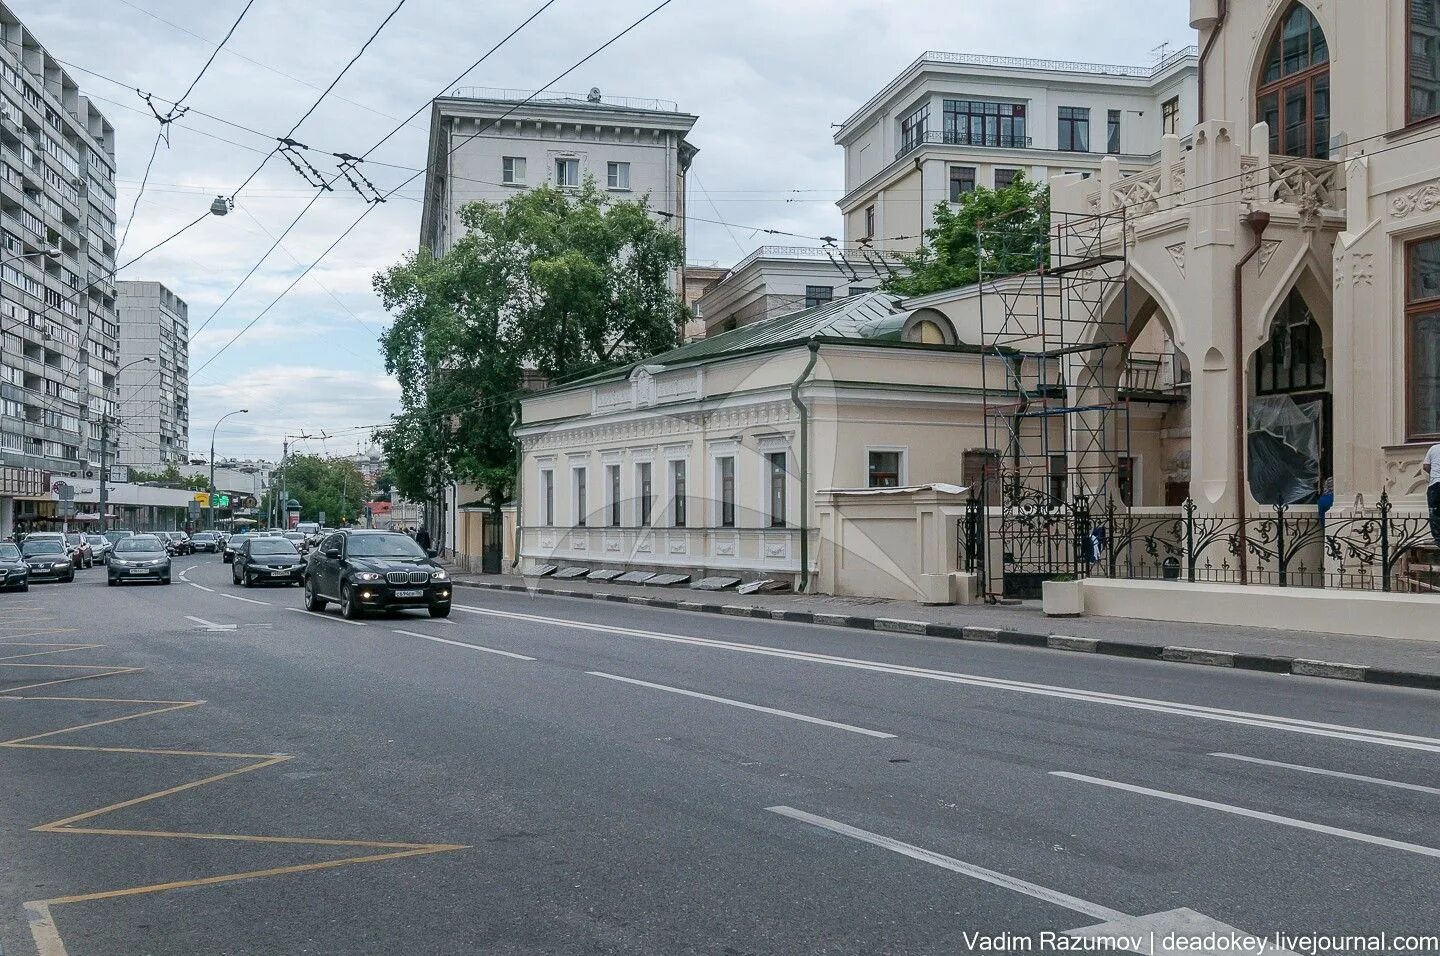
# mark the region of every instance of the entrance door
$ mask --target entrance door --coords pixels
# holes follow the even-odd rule
[[[491,512],[482,516],[482,574],[501,574],[503,560],[503,518],[501,514]]]

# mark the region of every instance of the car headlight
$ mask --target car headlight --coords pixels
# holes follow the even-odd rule
[[[67,560],[55,562],[53,565],[53,569],[58,570],[63,570],[67,569],[71,566],[71,562]]]
[[[437,570],[431,573],[432,580],[437,581],[443,581],[448,580],[448,573],[443,570]]]
[[[371,572],[361,572],[356,575],[356,580],[363,582],[377,582],[382,580],[382,574]]]

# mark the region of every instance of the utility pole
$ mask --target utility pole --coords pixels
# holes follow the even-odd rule
[[[215,510],[214,499],[216,494],[215,477],[215,439],[219,424],[227,418],[237,414],[248,414],[248,409],[238,409],[219,418],[212,429],[212,439],[210,447],[209,477],[208,488],[209,492],[208,501],[209,526],[212,531],[215,527]],[[234,514],[232,503],[232,519]]]
[[[108,435],[109,417],[108,413],[102,413],[102,425],[100,451],[100,457],[99,514],[99,530],[102,535],[107,531],[107,509],[109,472],[108,467]]]

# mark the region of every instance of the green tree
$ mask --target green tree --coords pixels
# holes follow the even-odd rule
[[[647,201],[613,201],[589,179],[577,190],[543,186],[498,203],[471,203],[460,211],[467,232],[439,259],[422,249],[374,278],[374,286],[395,320],[380,339],[387,370],[402,383],[401,410],[391,425],[374,435],[387,458],[395,492],[416,501],[433,501],[447,482],[458,478],[476,483],[490,507],[497,509],[514,495],[516,446],[511,431],[518,414],[518,395],[530,374],[549,382],[635,360],[672,347],[687,310],[669,286],[669,276],[684,261],[681,237],[651,216]]]
[[[130,482],[159,485],[172,488],[199,491],[208,490],[208,476],[203,474],[187,475],[181,473],[176,463],[170,461],[163,470],[156,472],[145,471],[132,468],[129,472]]]
[[[363,512],[363,505],[367,497],[363,475],[354,463],[347,459],[331,459],[310,455],[294,455],[287,459],[283,475],[279,480],[291,497],[300,503],[300,521],[318,521],[320,512],[325,512],[327,525],[335,526],[344,521],[356,522]]]
[[[1049,187],[1037,184],[1019,174],[1010,186],[997,191],[982,187],[962,196],[958,210],[945,201],[935,205],[933,227],[925,231],[925,242],[917,252],[900,256],[909,273],[884,282],[884,290],[905,296],[919,296],[975,284],[981,277],[982,230],[984,234],[984,276],[988,279],[1034,270],[1047,262],[1050,203]]]

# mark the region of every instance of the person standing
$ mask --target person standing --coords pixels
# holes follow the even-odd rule
[[[1436,546],[1440,548],[1440,441],[1429,449],[1422,462],[1422,470],[1428,477],[1427,502],[1431,534]]]
[[[421,526],[415,534],[414,539],[419,546],[427,551],[431,549],[432,545],[432,540],[428,531],[425,527]]]

